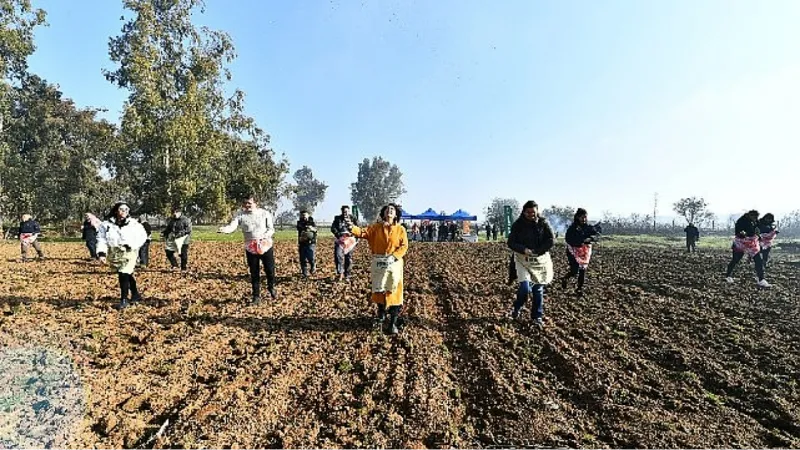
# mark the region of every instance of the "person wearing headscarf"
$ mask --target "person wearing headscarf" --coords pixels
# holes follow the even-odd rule
[[[753,259],[758,280],[758,286],[765,288],[771,287],[765,278],[763,261],[761,253],[761,247],[759,241],[759,229],[758,224],[759,212],[755,210],[751,210],[739,218],[735,225],[735,235],[732,247],[732,258],[728,266],[726,274],[726,281],[729,283],[734,283],[733,274],[734,270],[743,257],[747,255]]]
[[[130,208],[126,202],[120,202],[115,203],[106,219],[99,227],[97,238],[97,254],[102,264],[107,262],[117,271],[120,290],[120,301],[119,308],[124,310],[128,305],[128,295],[131,295],[131,303],[140,301],[141,297],[134,274],[138,257],[138,250],[145,242],[147,238],[146,232],[139,222],[130,217]]]
[[[553,230],[545,218],[540,216],[537,203],[533,201],[527,201],[523,206],[522,212],[517,220],[513,223],[507,239],[507,245],[514,253],[516,273],[516,278],[519,282],[517,297],[510,314],[513,319],[518,319],[522,308],[530,295],[534,298],[531,313],[533,325],[540,329],[544,327],[544,293],[546,285],[552,282],[554,275],[553,263],[549,252],[554,244]]]
[[[774,215],[771,213],[766,213],[759,221],[758,225],[760,237],[760,242],[761,252],[764,268],[766,269],[770,259],[770,253],[776,237],[779,232],[776,227]]]
[[[29,214],[23,214],[21,217],[21,221],[19,227],[19,234],[21,254],[21,259],[24,263],[28,260],[27,256],[29,247],[32,245],[37,253],[38,259],[44,259],[44,254],[38,240],[41,230],[39,223]]]
[[[261,299],[260,294],[260,268],[263,263],[267,278],[268,291],[273,300],[278,296],[275,287],[276,280],[275,275],[275,262],[273,242],[273,236],[275,231],[273,218],[271,213],[265,209],[259,207],[253,195],[249,195],[244,198],[241,210],[235,214],[231,222],[226,226],[220,227],[218,232],[230,234],[240,227],[243,231],[246,256],[251,278],[252,296],[252,304],[259,304]]]
[[[304,278],[310,274],[314,275],[316,271],[315,258],[315,251],[317,239],[317,230],[315,222],[308,211],[304,210],[300,212],[300,217],[297,222],[296,227],[298,234],[298,247],[301,269],[301,273]]]
[[[397,334],[399,325],[398,318],[404,302],[403,293],[404,260],[409,246],[406,229],[398,224],[402,211],[399,205],[391,203],[382,207],[380,214],[380,221],[363,228],[347,223],[350,231],[353,235],[368,242],[372,256],[372,262],[370,267],[372,292],[371,301],[377,305],[377,322],[385,324],[385,331],[389,334]]]
[[[578,208],[573,218],[573,222],[567,230],[565,238],[566,244],[566,251],[569,267],[569,271],[561,280],[562,289],[566,289],[568,280],[577,276],[577,283],[576,294],[582,297],[586,273],[592,254],[592,245],[596,240],[600,232],[599,225],[592,226],[588,224],[588,214],[586,210],[582,208]]]
[[[165,241],[165,252],[168,260],[173,270],[178,269],[178,262],[174,254],[180,252],[180,270],[185,274],[188,268],[188,258],[189,248],[191,241],[192,225],[190,219],[182,214],[182,210],[179,206],[172,209],[172,216],[168,221],[162,233]]]
[[[85,220],[82,225],[82,241],[83,239],[90,254],[90,258],[94,260],[98,259],[96,247],[97,247],[97,236],[101,221],[96,216],[91,213],[85,213]]]

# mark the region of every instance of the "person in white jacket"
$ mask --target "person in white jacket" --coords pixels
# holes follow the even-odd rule
[[[147,239],[147,234],[143,226],[137,221],[129,216],[131,210],[126,202],[117,202],[112,208],[108,217],[99,227],[97,238],[97,254],[102,264],[108,261],[118,274],[121,297],[119,309],[125,309],[128,305],[128,295],[131,294],[131,302],[137,302],[141,300],[134,275],[139,249]]]
[[[275,263],[273,243],[274,228],[272,215],[266,210],[257,206],[256,199],[251,195],[245,198],[242,204],[242,209],[236,213],[231,222],[226,226],[220,227],[218,232],[228,234],[233,232],[240,226],[244,236],[245,251],[251,278],[253,304],[258,304],[260,300],[260,265],[263,263],[267,278],[268,290],[274,300],[277,296],[275,285]]]

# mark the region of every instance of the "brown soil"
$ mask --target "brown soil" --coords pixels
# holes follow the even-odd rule
[[[190,254],[191,274],[169,273],[161,245],[152,247],[153,267],[136,275],[146,301],[120,313],[116,311],[117,279],[107,269],[82,260],[86,250],[76,244],[45,244],[49,260],[17,263],[17,246],[0,245],[0,349],[40,345],[70,354],[86,387],[84,420],[69,444],[74,447],[439,447],[800,447],[800,277],[796,266],[777,258],[768,271],[773,288],[759,291],[747,262],[740,265],[736,285],[722,284],[727,252],[687,255],[676,250],[597,248],[590,270],[587,297],[578,298],[554,284],[547,295],[545,331],[532,330],[527,319],[515,323],[505,317],[514,292],[505,282],[507,253],[501,244],[413,244],[406,262],[406,327],[398,337],[386,336],[372,324],[366,246],[359,246],[355,260],[356,273],[351,285],[333,282],[332,245],[318,245],[319,273],[313,280],[300,280],[295,246],[278,244],[279,299],[250,307],[247,271],[240,244],[194,243]],[[558,275],[564,271],[563,247],[553,251]],[[151,439],[168,419],[163,435]]]

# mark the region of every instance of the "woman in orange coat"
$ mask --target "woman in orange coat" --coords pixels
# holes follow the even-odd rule
[[[380,323],[384,322],[388,311],[389,321],[385,328],[389,334],[398,334],[398,316],[403,306],[403,259],[408,249],[408,241],[406,229],[398,224],[402,209],[396,204],[388,204],[381,209],[380,214],[381,221],[375,223],[364,229],[351,225],[351,232],[354,236],[368,241],[372,255],[371,274],[372,293],[371,301],[377,304],[378,311],[377,316]]]

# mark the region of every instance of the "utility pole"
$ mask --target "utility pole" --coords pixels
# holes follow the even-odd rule
[[[656,221],[658,202],[658,195],[657,191],[654,195],[654,199],[653,220],[653,228],[654,232],[656,231],[657,227],[657,221]]]

